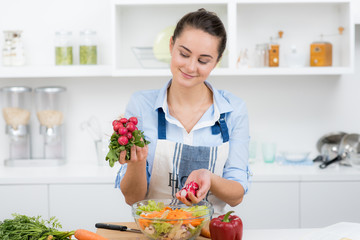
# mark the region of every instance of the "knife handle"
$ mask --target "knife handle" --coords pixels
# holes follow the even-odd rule
[[[100,228],[112,230],[126,231],[127,230],[127,226],[117,225],[112,224],[100,223],[96,223],[95,226],[96,228]]]

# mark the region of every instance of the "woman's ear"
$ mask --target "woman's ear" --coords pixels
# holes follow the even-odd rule
[[[173,40],[173,36],[171,36],[169,42],[170,55],[172,55],[172,52],[174,44]]]

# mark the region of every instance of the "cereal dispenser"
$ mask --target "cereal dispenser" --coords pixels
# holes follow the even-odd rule
[[[47,159],[52,159],[65,160],[64,121],[65,99],[66,90],[64,87],[50,86],[48,87],[40,87],[35,89],[36,109],[36,114],[40,124],[40,135],[43,140],[42,149],[42,158]]]
[[[30,159],[31,155],[30,132],[30,127],[29,123],[30,119],[31,99],[31,93],[32,89],[28,87],[18,86],[11,87],[4,87],[0,89],[1,96],[2,110],[3,116],[6,124],[5,131],[8,136],[9,140],[9,158],[5,160],[5,165],[10,164],[17,159]]]

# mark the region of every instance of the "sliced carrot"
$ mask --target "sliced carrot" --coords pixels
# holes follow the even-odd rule
[[[80,229],[76,230],[74,235],[76,239],[81,240],[108,240],[108,239],[97,234],[93,232],[83,229]]]

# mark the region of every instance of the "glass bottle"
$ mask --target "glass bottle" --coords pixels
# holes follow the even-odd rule
[[[268,44],[257,44],[255,50],[255,67],[261,68],[270,66],[268,61],[269,60],[268,53]]]
[[[4,31],[4,45],[2,51],[2,61],[4,66],[21,66],[25,64],[25,53],[23,43],[21,37],[22,31]]]
[[[12,33],[13,37],[12,44],[12,66],[23,66],[25,63],[25,53],[22,39],[21,37],[22,31],[13,31]]]
[[[11,66],[12,64],[11,56],[12,40],[12,35],[10,31],[4,31],[4,43],[2,51],[2,62],[3,66]]]
[[[58,65],[72,65],[73,63],[73,48],[71,39],[72,35],[72,31],[57,31],[55,34],[55,64]]]
[[[97,63],[97,41],[96,32],[91,30],[85,30],[80,32],[80,44],[79,54],[80,64],[83,65],[96,65]]]

